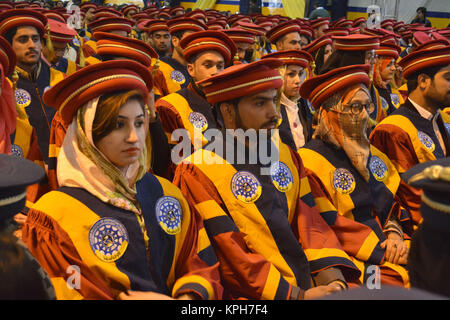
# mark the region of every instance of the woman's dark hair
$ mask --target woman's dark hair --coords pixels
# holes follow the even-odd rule
[[[103,95],[99,100],[92,128],[92,137],[95,145],[104,137],[116,128],[117,121],[120,109],[124,105],[131,100],[138,100],[144,112],[145,108],[142,94],[136,90],[132,90],[130,91],[121,91]]]
[[[322,68],[324,64],[324,55],[326,47],[327,46],[322,46],[318,51],[316,54],[315,59],[315,69],[316,71],[320,71]]]
[[[324,65],[319,69],[317,69],[318,73],[316,74],[323,74],[335,69],[347,66],[365,64],[365,51],[349,51],[335,50],[329,57]]]

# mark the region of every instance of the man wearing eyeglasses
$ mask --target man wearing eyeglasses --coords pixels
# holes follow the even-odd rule
[[[400,181],[400,176],[386,155],[370,145],[367,135],[369,116],[374,109],[368,88],[370,81],[368,74],[370,65],[352,65],[333,70],[305,81],[300,88],[300,94],[311,102],[318,115],[318,122],[310,142],[298,151],[305,167],[313,173],[329,196],[319,201],[321,207],[335,207],[339,215],[347,218],[347,227],[337,224],[333,215],[322,214],[323,218],[336,230],[346,251],[356,262],[363,275],[360,279],[364,282],[368,281],[373,271],[369,266],[373,265],[380,269],[380,284],[406,286],[409,282],[408,274],[402,265],[406,264],[408,253],[407,245],[403,239],[403,231],[395,215],[400,209],[396,194]],[[367,226],[371,231],[367,232]]]
[[[44,36],[46,40],[43,45],[42,52],[45,58],[51,67],[62,72],[68,76],[78,70],[79,68],[75,62],[67,59],[63,56],[69,51],[69,44],[77,34],[74,29],[69,29],[66,25],[49,17],[47,26],[49,29]]]

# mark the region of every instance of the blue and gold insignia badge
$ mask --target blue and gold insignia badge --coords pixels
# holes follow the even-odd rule
[[[72,42],[74,45],[79,47],[80,46],[80,42],[75,36],[72,40]]]
[[[420,141],[429,151],[433,152],[435,149],[435,145],[433,141],[430,136],[429,136],[425,133],[421,131],[419,131],[418,130],[417,135]]]
[[[450,123],[444,123],[446,130],[448,134],[449,136],[450,134]]]
[[[274,163],[273,163],[270,168],[270,173],[272,182],[277,189],[282,192],[286,192],[290,190],[293,184],[293,177],[291,172],[288,166],[282,162],[278,161]]]
[[[16,90],[15,91],[15,99],[17,104],[22,107],[26,107],[30,105],[31,101],[31,96],[26,90],[22,89],[18,89]]]
[[[234,196],[239,200],[245,203],[252,203],[256,201],[260,196],[262,192],[262,188],[260,183],[256,177],[252,173],[245,171],[239,171],[234,174],[231,180],[231,190]]]
[[[385,180],[388,174],[388,169],[386,165],[380,158],[376,156],[372,156],[370,159],[369,164],[369,168],[372,174],[377,181],[381,181]]]
[[[155,212],[157,220],[162,229],[167,233],[171,235],[174,235],[180,232],[181,228],[182,206],[176,198],[169,196],[164,196],[159,198],[156,204],[155,208]]]
[[[89,230],[89,243],[95,255],[101,260],[105,262],[112,262],[118,260],[123,255],[127,248],[129,241],[128,233],[122,223],[115,219],[111,218],[102,218],[95,223]]]
[[[191,112],[188,117],[189,122],[197,129],[201,130],[202,132],[206,130],[208,127],[208,122],[205,116],[202,114],[198,112]]]
[[[355,180],[351,172],[346,169],[342,168],[339,168],[334,171],[332,183],[334,187],[339,193],[344,194],[349,194],[354,191],[356,184]]]
[[[15,144],[12,144],[11,148],[11,152],[13,156],[14,155],[18,157],[23,157],[23,151],[21,147]]]
[[[392,93],[390,95],[392,104],[393,104],[397,109],[400,103],[400,100],[398,94]]]
[[[386,111],[387,110],[389,106],[387,101],[381,96],[380,97],[382,109]]]
[[[173,70],[170,75],[170,78],[175,82],[181,85],[182,84],[184,84],[186,80],[184,76],[181,72],[177,70]]]

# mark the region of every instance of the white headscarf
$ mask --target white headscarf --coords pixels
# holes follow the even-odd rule
[[[99,97],[90,101],[85,105],[78,109],[77,113],[72,122],[69,126],[60,152],[58,157],[57,170],[58,185],[62,186],[83,188],[104,202],[109,203],[115,206],[138,213],[140,212],[139,207],[135,198],[136,193],[135,184],[147,171],[146,164],[146,157],[147,153],[145,145],[139,160],[129,166],[125,178],[118,168],[111,163],[97,148],[94,144],[92,134],[92,128],[99,100]]]

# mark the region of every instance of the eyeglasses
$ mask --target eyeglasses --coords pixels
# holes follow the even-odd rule
[[[63,48],[56,48],[54,47],[53,49],[55,53],[61,53],[65,54],[69,52],[69,47],[67,46]]]
[[[363,104],[359,103],[355,103],[343,105],[345,107],[349,107],[353,115],[356,115],[362,112],[363,109],[365,109],[369,114],[373,112],[375,108],[375,106],[373,102],[369,102],[371,103]]]

